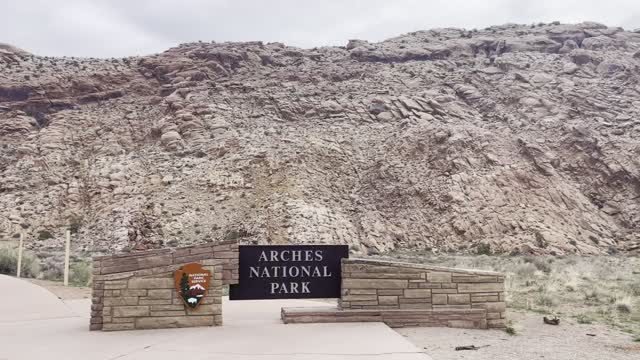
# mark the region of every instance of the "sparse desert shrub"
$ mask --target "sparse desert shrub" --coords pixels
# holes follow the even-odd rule
[[[491,265],[491,263],[492,257],[485,255],[481,255],[479,256],[473,257],[470,262],[465,262],[464,267],[476,269],[490,270],[491,271],[496,269]]]
[[[46,258],[41,264],[41,272],[39,277],[46,280],[57,281],[63,279],[64,271],[64,263],[53,258]]]
[[[8,244],[0,245],[0,274],[17,275],[18,251],[17,246],[13,246]],[[35,256],[29,251],[23,249],[21,268],[21,276],[26,277],[36,277],[39,272],[39,265]]]
[[[526,280],[530,279],[534,276],[536,269],[536,268],[533,264],[529,263],[523,263],[525,264],[518,265],[515,270],[516,275],[522,280]]]
[[[487,243],[479,243],[476,249],[476,253],[479,255],[491,255],[491,245]]]
[[[82,227],[84,220],[82,216],[77,215],[73,215],[68,218],[69,223],[69,230],[74,234],[78,233],[79,229]]]
[[[570,257],[564,260],[565,265],[569,266],[573,266],[577,264],[577,261],[575,257]]]
[[[630,284],[629,285],[627,291],[633,296],[639,297],[640,295],[640,281],[637,281]]]
[[[631,313],[633,308],[632,301],[633,300],[629,297],[624,297],[626,298],[621,298],[616,300],[615,302],[615,306],[616,310],[620,313],[627,314]]]
[[[509,325],[505,328],[505,332],[508,334],[513,336],[516,335],[516,331],[514,327],[510,325]]]
[[[45,240],[50,239],[54,237],[52,233],[48,231],[44,230],[38,233],[38,239],[41,240]]]
[[[580,281],[579,282],[579,277],[577,274],[569,272],[564,272],[560,274],[559,273],[557,278],[560,283],[564,282],[564,290],[568,292],[574,292],[578,290]]]
[[[248,231],[243,228],[238,228],[240,229],[231,229],[227,231],[224,237],[225,240],[234,240],[242,238],[250,237],[251,235]]]
[[[579,314],[578,316],[577,314],[576,320],[578,324],[592,324],[592,319],[586,315],[584,314]]]
[[[616,310],[617,308],[618,312],[627,314],[631,312],[631,307],[629,304],[625,303],[617,303],[616,306]]]
[[[584,291],[584,297],[585,301],[593,302],[594,303],[600,303],[605,301],[606,296],[607,295],[602,293],[602,292],[595,288],[590,288],[590,289]]]
[[[83,261],[81,262],[75,263],[71,266],[69,274],[69,283],[76,286],[90,286],[92,279],[92,272],[91,263]]]
[[[533,259],[533,263],[536,268],[546,274],[550,274],[551,270],[550,260],[543,257],[537,257]]]
[[[548,294],[546,293],[542,293],[535,297],[535,303],[541,306],[550,307],[552,307],[555,303],[554,299]]]

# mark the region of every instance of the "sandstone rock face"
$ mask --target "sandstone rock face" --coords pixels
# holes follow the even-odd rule
[[[16,222],[28,225],[34,249],[63,246],[62,225],[78,229],[73,250],[97,253],[194,244],[225,238],[248,243],[344,243],[358,253],[374,254],[398,248],[472,252],[489,247],[492,252],[547,254],[593,254],[640,249],[640,58],[640,34],[593,23],[568,25],[552,24],[535,26],[503,25],[477,31],[443,29],[415,32],[378,43],[353,40],[345,47],[298,49],[278,43],[189,43],[152,56],[118,59],[40,58],[8,46],[0,47],[0,238],[10,238]],[[54,238],[38,237],[46,229]]]

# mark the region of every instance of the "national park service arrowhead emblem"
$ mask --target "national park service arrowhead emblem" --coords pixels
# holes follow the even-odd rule
[[[176,271],[174,276],[175,280],[175,286],[178,293],[182,299],[185,305],[191,308],[196,308],[201,302],[209,288],[211,279],[211,272],[207,270],[203,269],[202,265],[198,263],[191,263],[183,266]]]

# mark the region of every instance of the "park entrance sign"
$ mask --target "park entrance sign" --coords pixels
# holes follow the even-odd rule
[[[348,257],[348,245],[278,245],[264,246],[240,245],[239,250],[239,283],[230,286],[229,300],[269,299],[326,298],[339,298],[341,281],[341,260]]]
[[[266,246],[240,245],[235,241],[225,241],[172,249],[162,249],[93,257],[93,282],[90,329],[106,331],[206,326],[219,326],[223,324],[223,286],[230,285],[230,300],[339,298],[337,305],[322,304],[281,308],[281,318],[284,323],[347,322],[383,322],[392,327],[417,326],[441,326],[483,329],[490,328],[504,328],[507,322],[505,297],[504,274],[477,270],[454,269],[428,265],[369,259],[349,259],[347,245],[276,245]]]

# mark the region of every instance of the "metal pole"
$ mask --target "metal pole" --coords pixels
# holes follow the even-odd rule
[[[64,278],[64,286],[68,286],[69,270],[70,249],[70,230],[67,230],[66,233],[65,255],[65,259]]]

